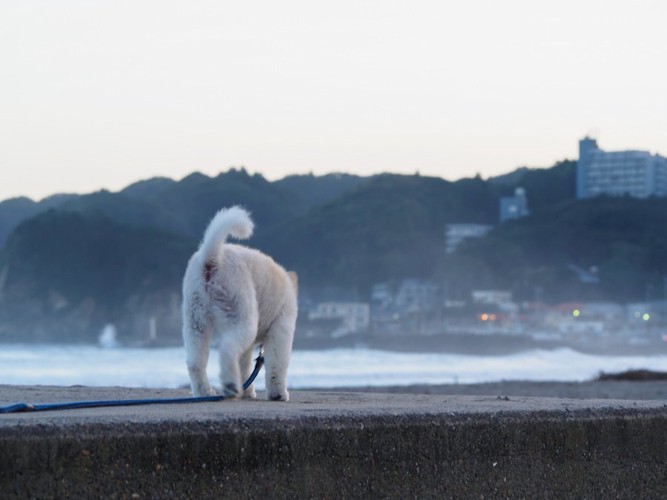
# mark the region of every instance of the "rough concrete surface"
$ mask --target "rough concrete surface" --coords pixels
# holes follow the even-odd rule
[[[605,381],[593,380],[582,382],[561,382],[543,381],[537,382],[515,381],[502,381],[490,383],[466,384],[449,384],[441,385],[419,384],[406,386],[362,387],[343,389],[331,389],[335,391],[344,390],[358,392],[409,393],[418,394],[449,395],[493,395],[502,397],[509,396],[549,397],[583,399],[618,399],[641,400],[660,400],[667,401],[667,380],[630,381],[626,380],[611,380]]]
[[[290,403],[249,400],[185,405],[139,406],[0,415],[0,498],[386,498],[667,498],[667,404],[664,400],[576,399],[530,397],[524,396],[292,391]],[[21,402],[38,403],[104,399],[187,396],[187,391],[114,388],[0,386],[0,406]]]

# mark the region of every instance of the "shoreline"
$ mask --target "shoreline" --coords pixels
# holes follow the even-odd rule
[[[323,392],[377,393],[452,396],[492,396],[504,400],[517,397],[601,400],[662,400],[667,402],[667,381],[594,380],[581,382],[525,381],[508,381],[468,384],[416,384],[404,386],[380,386],[342,387],[327,389],[302,389]]]
[[[483,356],[488,355],[509,355],[532,350],[546,350],[569,349],[586,354],[609,356],[645,355],[667,355],[667,342],[653,342],[649,344],[631,344],[627,342],[601,342],[584,341],[572,342],[549,340],[536,340],[530,335],[438,333],[433,335],[413,334],[353,334],[337,338],[323,337],[294,337],[294,350],[324,350],[340,348],[359,348],[410,353],[445,353]]]
[[[570,349],[578,353],[602,356],[652,356],[667,355],[667,341],[654,340],[648,343],[636,344],[620,340],[612,342],[607,339],[601,339],[596,343],[590,339],[569,341],[561,340],[537,339],[525,334],[475,334],[453,333],[421,334],[371,333],[351,334],[335,338],[324,336],[302,337],[297,333],[294,339],[293,351],[323,351],[337,349],[362,349],[411,354],[424,353],[455,354],[477,356],[503,356],[538,350],[552,351],[562,349]],[[95,342],[82,343],[28,342],[9,341],[0,339],[0,345],[16,346],[95,347],[102,349],[162,349],[183,347],[182,341],[177,339],[149,342],[120,342],[112,347],[103,346]]]

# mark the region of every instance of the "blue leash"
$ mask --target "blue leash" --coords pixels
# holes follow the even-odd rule
[[[223,395],[215,395],[213,396],[178,398],[155,399],[106,400],[45,404],[35,404],[21,403],[3,407],[0,407],[0,414],[11,413],[46,411],[90,408],[130,406],[161,404],[179,404],[222,401],[227,397]],[[252,373],[243,385],[245,391],[254,381],[264,363],[264,358],[261,350],[255,361],[255,366]]]

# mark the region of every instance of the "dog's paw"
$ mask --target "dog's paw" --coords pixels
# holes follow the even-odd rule
[[[217,393],[213,388],[204,386],[196,386],[198,387],[193,387],[192,391],[193,397],[204,397],[213,396],[217,395]]]
[[[254,387],[250,387],[243,392],[243,396],[242,397],[246,399],[256,399],[257,397]]]
[[[235,398],[239,396],[240,392],[238,386],[233,382],[226,382],[223,386],[223,394],[228,398]]]
[[[277,391],[269,391],[266,398],[272,401],[289,401],[289,391],[285,390],[281,392]]]

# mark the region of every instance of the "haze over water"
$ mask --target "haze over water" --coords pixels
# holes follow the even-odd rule
[[[507,380],[580,382],[593,379],[602,372],[611,373],[634,369],[664,370],[667,365],[667,356],[606,356],[582,354],[567,348],[552,350],[536,350],[502,356],[483,356],[440,353],[401,353],[352,348],[315,351],[294,351],[290,368],[289,382],[292,389],[423,384],[480,383]],[[27,385],[53,385],[116,386],[158,388],[175,388],[187,386],[188,380],[183,348],[166,348],[152,349],[130,348],[107,349],[91,346],[4,345],[0,350],[0,384]],[[209,361],[208,374],[214,386],[218,386],[218,361],[214,350]],[[263,370],[256,384],[260,390],[264,388]]]

